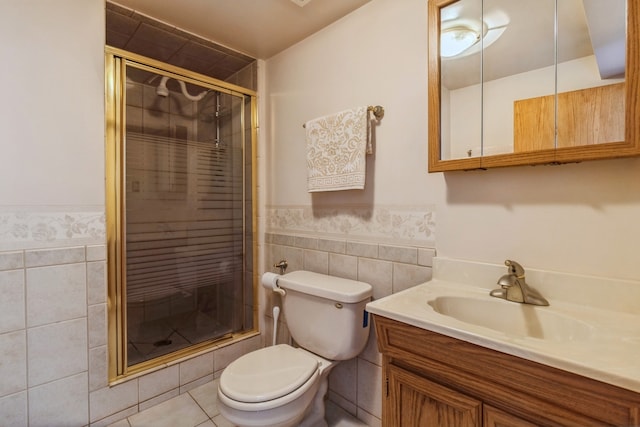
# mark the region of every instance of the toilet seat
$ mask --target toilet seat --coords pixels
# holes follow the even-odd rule
[[[281,344],[274,346],[263,348],[240,357],[225,368],[220,379],[220,391],[228,398],[243,406],[243,403],[252,406],[262,403],[270,402],[291,394],[296,395],[295,391],[299,389],[313,377],[318,375],[319,361],[306,352],[299,350],[288,345]],[[264,408],[264,404],[259,406]]]

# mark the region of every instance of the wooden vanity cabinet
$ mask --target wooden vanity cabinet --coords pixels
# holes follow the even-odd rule
[[[480,426],[503,427],[564,426],[640,426],[640,394],[574,374],[382,317],[374,314],[374,320],[378,341],[378,347],[383,356],[383,404],[382,425],[390,427],[468,427]]]

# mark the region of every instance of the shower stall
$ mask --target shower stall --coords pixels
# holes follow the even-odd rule
[[[252,305],[254,288],[253,271],[253,179],[255,127],[255,93],[169,66],[164,70],[158,63],[112,55],[112,73],[106,81],[115,83],[113,93],[108,92],[108,111],[113,113],[111,144],[113,163],[107,167],[113,173],[107,184],[113,184],[113,206],[108,211],[110,300],[116,302],[117,308],[110,310],[110,347],[116,348],[111,357],[112,378],[138,371],[199,350],[253,329],[256,311]]]

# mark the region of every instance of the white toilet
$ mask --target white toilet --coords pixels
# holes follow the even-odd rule
[[[356,357],[366,346],[369,333],[368,314],[365,310],[365,304],[371,300],[372,288],[368,283],[334,277],[306,271],[296,271],[277,277],[277,289],[282,295],[282,308],[291,336],[300,348],[282,344],[260,349],[242,356],[227,366],[220,378],[218,393],[218,406],[222,415],[237,426],[257,426],[286,427],[293,426],[314,427],[327,426],[324,416],[324,396],[327,390],[329,371],[340,361]]]

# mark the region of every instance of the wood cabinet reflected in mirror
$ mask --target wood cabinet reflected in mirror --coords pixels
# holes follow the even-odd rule
[[[429,172],[464,170],[520,165],[578,162],[586,160],[640,155],[640,105],[639,101],[640,33],[639,16],[640,0],[531,0],[527,1],[499,0],[429,0]]]

